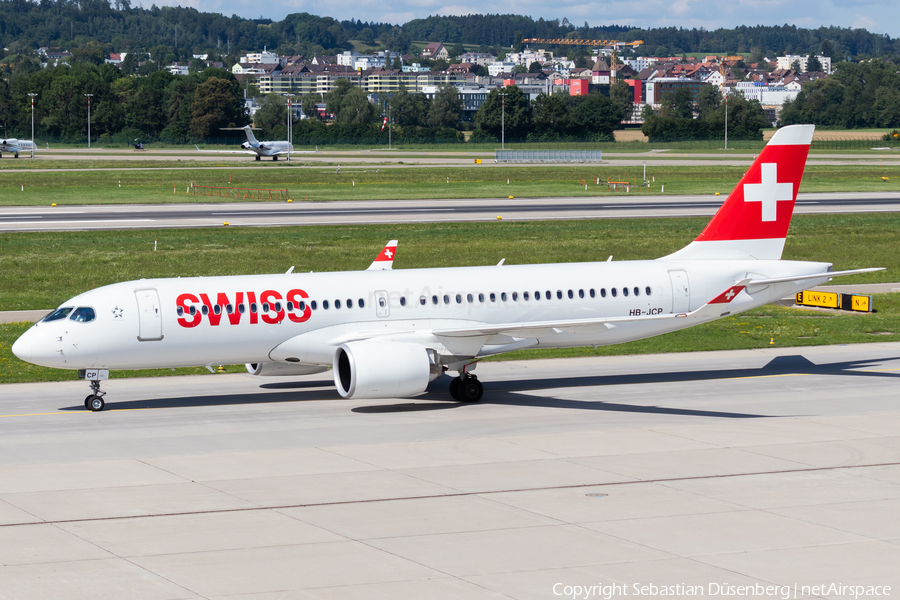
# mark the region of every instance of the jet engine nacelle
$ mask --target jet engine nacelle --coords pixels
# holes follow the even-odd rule
[[[12,138],[8,138],[10,139],[0,140],[0,144],[5,145],[15,145],[18,143],[18,139]]]
[[[250,374],[256,376],[299,376],[320,373],[326,371],[328,367],[317,365],[281,363],[273,362],[264,362],[260,363],[247,363],[245,366]]]
[[[337,348],[333,361],[334,381],[339,394],[345,398],[377,398],[410,397],[423,393],[429,382],[441,374],[441,367],[432,360],[431,351],[419,344],[392,342],[361,341],[345,343]]]

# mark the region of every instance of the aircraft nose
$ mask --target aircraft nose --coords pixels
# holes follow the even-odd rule
[[[27,332],[19,337],[12,345],[11,350],[16,357],[26,362],[31,362],[32,355],[33,341]]]

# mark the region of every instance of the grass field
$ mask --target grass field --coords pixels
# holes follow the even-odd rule
[[[347,200],[534,197],[584,197],[625,196],[625,191],[611,192],[605,186],[606,179],[640,182],[643,176],[641,167],[581,166],[534,167],[524,166],[382,169],[372,166],[346,168],[282,168],[172,169],[130,170],[16,173],[0,172],[0,205],[57,205],[209,202],[210,198],[186,193],[189,185],[243,188],[286,189],[295,201],[311,200],[322,201]],[[667,195],[729,193],[745,171],[744,167],[719,166],[687,167],[655,165],[648,161],[647,177],[655,180],[650,187],[640,190],[640,194],[660,194],[662,184]],[[900,170],[896,166],[850,165],[839,167],[811,165],[807,167],[800,192],[862,191],[900,191]],[[241,201],[240,196],[218,197],[213,201]]]
[[[295,265],[297,271],[331,271],[365,269],[387,239],[400,239],[396,268],[430,267],[495,264],[504,257],[507,264],[595,261],[613,255],[615,260],[654,259],[682,247],[696,237],[709,219],[700,218],[590,220],[342,226],[24,233],[5,233],[0,248],[0,310],[19,310],[54,307],[75,294],[113,282],[139,278],[225,275],[282,272]],[[900,273],[900,214],[795,215],[785,250],[786,259],[832,261],[839,270],[873,266],[888,267],[888,271],[843,278],[842,283],[897,281]],[[158,240],[158,251],[153,251],[154,240]]]
[[[419,225],[326,226],[313,228],[213,229],[5,234],[0,250],[0,310],[51,308],[77,293],[109,283],[138,278],[282,272],[292,265],[300,272],[364,269],[388,238],[401,239],[396,268],[494,264],[504,257],[507,264],[604,260],[610,253],[618,260],[657,258],[690,242],[704,226],[706,218],[615,220]],[[646,340],[608,347],[526,351],[505,355],[505,359],[665,352],[764,347],[772,340],[779,346],[900,340],[900,295],[887,294],[874,297],[876,313],[861,315],[768,306],[707,325]],[[900,270],[900,214],[795,216],[786,246],[785,259],[832,261],[838,270],[881,265],[889,270],[840,279],[844,283],[896,281]],[[0,382],[72,380],[76,374],[24,364],[10,353],[11,344],[30,324],[0,325]],[[205,373],[204,368],[113,373],[115,377]],[[226,366],[226,372],[239,372],[242,366]],[[159,241],[158,251],[152,251],[154,239]]]

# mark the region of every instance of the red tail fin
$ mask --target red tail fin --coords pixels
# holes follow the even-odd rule
[[[704,259],[731,258],[780,259],[803,173],[814,129],[813,125],[797,125],[785,127],[777,131],[703,231],[690,245],[670,256],[674,258]]]

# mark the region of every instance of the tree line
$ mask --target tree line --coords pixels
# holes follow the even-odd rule
[[[779,120],[782,125],[808,123],[827,128],[839,129],[858,128],[891,128],[900,126],[900,66],[878,60],[870,60],[857,63],[839,63],[834,74],[827,78],[805,84],[796,99],[786,102],[780,114]]]
[[[840,61],[849,57],[900,57],[900,40],[863,30],[838,27],[801,28],[789,25],[709,29],[668,27],[643,29],[616,25],[597,27],[573,24],[566,19],[545,20],[516,15],[433,16],[398,24],[333,19],[304,13],[288,14],[280,21],[231,17],[184,7],[133,6],[132,0],[0,0],[0,46],[16,54],[42,46],[73,49],[94,43],[105,52],[161,53],[164,60],[190,60],[191,53],[212,53],[233,60],[242,53],[266,48],[284,54],[319,55],[352,49],[351,39],[372,47],[408,53],[414,41],[440,41],[446,44],[465,44],[496,51],[513,46],[521,48],[523,38],[558,38],[642,40],[646,43],[635,50],[642,55],[679,55],[683,53],[715,53],[746,52],[760,58],[764,55],[824,53]],[[555,48],[564,54],[573,53],[571,45]]]
[[[729,91],[726,98],[714,85],[701,86],[695,103],[689,89],[681,88],[667,92],[661,97],[659,114],[646,104],[642,114],[643,119],[642,132],[653,142],[719,139],[725,139],[726,121],[728,138],[732,140],[762,140],[762,129],[772,126],[758,100],[746,100],[739,91]]]
[[[0,124],[9,137],[27,138],[31,135],[31,94],[37,94],[34,98],[34,132],[38,139],[87,139],[88,102],[90,100],[91,138],[129,143],[136,138],[182,143],[195,139],[221,136],[222,127],[238,127],[249,123],[243,100],[243,90],[231,72],[212,67],[186,76],[175,76],[164,70],[155,71],[146,77],[125,74],[118,67],[108,64],[97,65],[89,62],[77,62],[73,65],[16,70],[8,81],[0,79]]]

